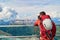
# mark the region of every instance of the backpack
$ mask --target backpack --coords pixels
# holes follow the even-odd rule
[[[42,22],[45,29],[47,30],[51,30],[52,28],[52,23],[51,19],[44,19],[46,20],[42,20],[44,21]]]
[[[42,17],[41,15],[42,23],[43,25],[46,30],[51,30],[52,28],[52,21],[49,15],[43,15]]]

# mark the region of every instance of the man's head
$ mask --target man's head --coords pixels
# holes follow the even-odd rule
[[[43,11],[41,13],[40,11],[40,16],[45,15],[47,14]]]

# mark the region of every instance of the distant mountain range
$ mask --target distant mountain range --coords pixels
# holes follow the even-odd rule
[[[31,20],[33,19],[29,20],[24,19],[22,20],[10,20],[8,21],[0,20],[0,25],[33,25],[35,21],[36,20]],[[55,23],[56,25],[60,25],[60,18],[52,18],[52,19]]]
[[[52,19],[55,23],[56,25],[60,25],[60,18],[52,18]]]

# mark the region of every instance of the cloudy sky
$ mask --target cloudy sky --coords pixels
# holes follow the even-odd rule
[[[38,18],[37,17],[39,13],[39,12],[44,11],[48,14],[53,18],[57,17],[56,18],[58,17],[59,19],[60,15],[60,0],[0,0],[0,5],[1,5],[5,7],[5,6],[8,7],[14,8],[17,12],[18,14],[16,18],[18,19],[22,18],[20,19],[24,18],[23,19],[27,18],[32,19]]]

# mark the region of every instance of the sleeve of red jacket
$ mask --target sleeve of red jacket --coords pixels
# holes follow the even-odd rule
[[[53,24],[52,31],[52,35],[53,33],[52,37],[54,37],[56,34],[56,26],[54,22],[51,23]]]
[[[38,26],[38,21],[37,20],[34,22],[34,26]]]

